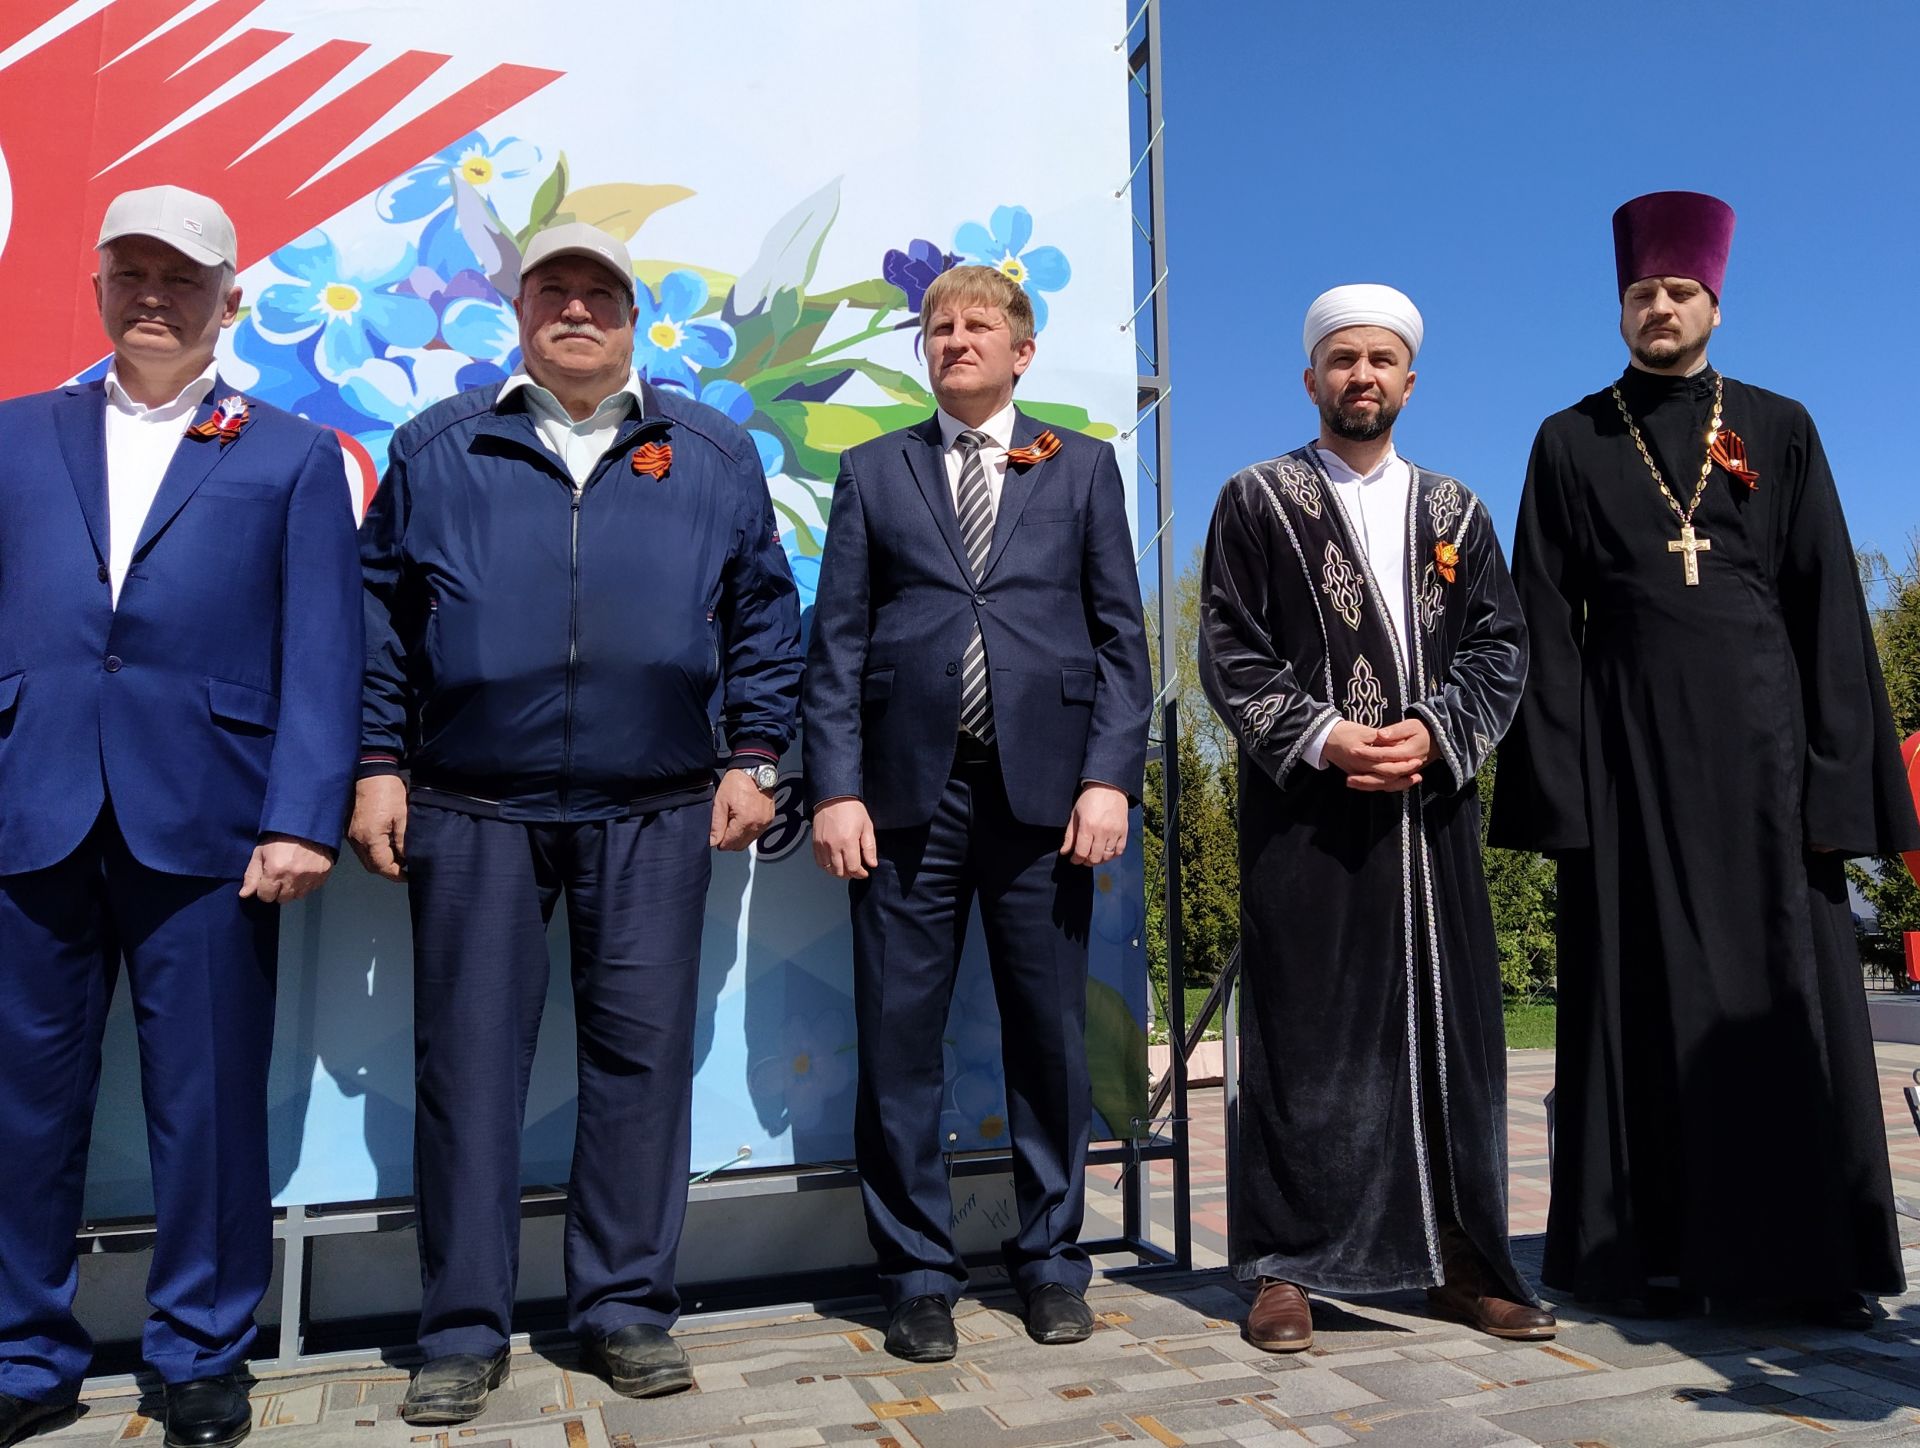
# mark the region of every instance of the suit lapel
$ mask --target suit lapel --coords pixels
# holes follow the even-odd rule
[[[176,515],[230,450],[247,446],[251,423],[229,444],[213,439],[199,439],[183,433],[147,514],[131,556],[136,562]],[[188,430],[204,422],[213,415],[217,403],[232,395],[217,374],[212,388],[186,424]]]
[[[104,421],[105,397],[103,383],[68,387],[56,405],[55,421],[58,443],[78,499],[99,562],[107,562],[109,550]]]
[[[971,586],[973,578],[947,478],[937,414],[909,431],[902,447],[911,472],[960,570]]]
[[[1009,461],[1005,468],[991,545],[981,582],[990,576],[1005,553],[1008,543],[1034,488],[1038,473],[1045,467],[1045,463],[1016,466]],[[1031,445],[1044,429],[1030,417],[1016,410],[1010,446],[1015,450]]]

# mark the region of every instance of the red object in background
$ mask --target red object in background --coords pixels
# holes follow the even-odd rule
[[[1909,931],[1904,933],[1905,953],[1907,974],[1910,981],[1920,986],[1920,932]]]
[[[0,349],[0,398],[51,387],[107,354],[89,283],[100,216],[120,190],[169,182],[209,193],[229,214],[239,235],[242,270],[558,79],[559,71],[502,63],[341,159],[339,149],[378,126],[450,59],[444,54],[411,50],[396,56],[269,139],[264,138],[371,47],[367,42],[328,38],[282,50],[291,33],[245,25],[261,0],[222,0],[169,27],[190,0],[113,0],[0,69],[0,178],[11,178],[10,234],[0,234],[0,293],[8,297],[10,334],[34,342]],[[0,5],[0,52],[66,10],[68,0],[5,0]],[[176,127],[176,122],[268,54],[287,57],[280,68]]]
[[[1916,732],[1902,745],[1902,754],[1905,765],[1907,781],[1915,803],[1916,812],[1920,814],[1920,732]],[[1916,884],[1920,884],[1920,852],[1906,852],[1903,857],[1907,867]],[[1914,936],[1909,935],[1907,944],[1910,973],[1913,969],[1914,951]]]

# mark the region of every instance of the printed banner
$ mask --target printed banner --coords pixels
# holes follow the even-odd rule
[[[654,384],[682,388],[746,426],[760,449],[804,604],[811,606],[839,451],[930,412],[915,312],[932,277],[960,261],[994,265],[1027,288],[1041,331],[1019,404],[1040,419],[1115,440],[1129,481],[1135,389],[1124,6],[1117,0],[1013,4],[982,24],[953,9],[843,0],[830,7],[583,0],[538,18],[504,0],[403,0],[363,7],[297,0],[29,0],[0,15],[0,282],[25,310],[16,334],[48,343],[0,352],[0,394],[37,390],[106,366],[89,280],[97,218],[117,190],[168,181],[214,194],[237,223],[246,313],[222,341],[222,373],[250,395],[311,417],[340,433],[357,510],[375,490],[393,429],[446,395],[507,376],[520,361],[512,299],[526,239],[554,219],[585,219],[627,238],[640,278],[636,363]],[[696,1061],[695,1170],[850,1159],[854,1032],[845,890],[812,865],[794,751],[785,763],[777,825],[751,857],[719,857],[707,915]],[[405,896],[344,860],[319,898],[285,912],[272,1110],[276,1191],[283,1202],[338,1202],[407,1195],[411,1188],[411,986]],[[1144,910],[1137,821],[1129,854],[1098,872],[1089,1019],[1098,1136],[1124,1137],[1145,1105]],[[940,1132],[958,1150],[1004,1145],[1007,1129],[996,1016],[976,917],[945,1041],[949,1094]],[[149,1207],[135,1050],[124,998],[111,1027],[87,1204],[94,1216],[139,1215]],[[555,924],[552,984],[522,1146],[528,1183],[563,1181],[572,1144],[572,1021],[563,924]]]

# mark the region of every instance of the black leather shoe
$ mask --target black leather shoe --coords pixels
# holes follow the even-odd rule
[[[228,1448],[244,1439],[251,1430],[251,1410],[246,1392],[237,1374],[228,1374],[165,1386],[166,1448]]]
[[[1093,1315],[1082,1294],[1058,1283],[1046,1283],[1037,1288],[1027,1299],[1027,1328],[1032,1341],[1047,1345],[1071,1344],[1086,1341],[1093,1332]]]
[[[401,1419],[413,1425],[446,1425],[464,1422],[483,1411],[490,1391],[506,1381],[508,1374],[508,1351],[503,1348],[493,1355],[454,1354],[428,1360],[416,1370],[400,1410]]]
[[[1794,1305],[1794,1315],[1816,1325],[1855,1331],[1866,1331],[1875,1327],[1876,1317],[1873,1302],[1855,1292],[1841,1291],[1831,1294],[1806,1300]]]
[[[649,1398],[683,1391],[693,1386],[693,1372],[686,1352],[663,1327],[636,1323],[598,1339],[589,1347],[589,1358],[616,1391],[626,1397]]]
[[[1598,1316],[1665,1321],[1704,1316],[1709,1310],[1708,1300],[1699,1294],[1682,1288],[1664,1285],[1649,1285],[1643,1295],[1614,1298],[1582,1297],[1576,1299]]]
[[[924,1295],[908,1299],[893,1311],[885,1337],[885,1350],[892,1355],[911,1362],[941,1362],[950,1360],[956,1355],[957,1343],[950,1304],[943,1298],[935,1295]]]
[[[10,1394],[0,1393],[0,1448],[4,1448],[75,1413],[78,1405],[72,1401],[45,1403],[21,1398]]]

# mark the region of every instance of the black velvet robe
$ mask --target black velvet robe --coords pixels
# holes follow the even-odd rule
[[[1797,402],[1727,379],[1722,423],[1744,438],[1755,488],[1716,466],[1693,523],[1711,543],[1693,588],[1668,545],[1680,531],[1606,390],[1545,421],[1533,448],[1517,531],[1514,575],[1533,643],[1533,669],[1514,732],[1500,752],[1492,841],[1559,859],[1559,999],[1555,1153],[1544,1281],[1589,1297],[1639,1297],[1657,1276],[1710,1296],[1753,1299],[1904,1290],[1875,1066],[1842,866],[1845,856],[1890,853],[1920,844],[1846,526],[1814,425]],[[1697,485],[1712,404],[1713,372],[1673,380],[1629,369],[1622,394],[1683,508]]]
[[[1243,983],[1241,1085],[1233,1142],[1228,1248],[1237,1277],[1273,1276],[1325,1291],[1369,1293],[1442,1282],[1441,1227],[1459,1224],[1515,1300],[1533,1300],[1508,1252],[1504,1034],[1495,942],[1480,861],[1475,773],[1506,729],[1525,678],[1525,635],[1497,539],[1480,502],[1455,480],[1414,469],[1405,561],[1412,655],[1397,636],[1353,527],[1311,447],[1240,472],[1221,491],[1203,571],[1199,669],[1210,701],[1239,739]],[[1348,790],[1339,769],[1315,770],[1300,759],[1313,734],[1333,715],[1380,726],[1416,714],[1428,724],[1441,755],[1415,789],[1391,795]],[[1442,540],[1459,550],[1450,581],[1435,554]]]

